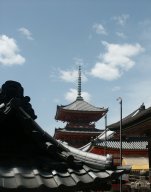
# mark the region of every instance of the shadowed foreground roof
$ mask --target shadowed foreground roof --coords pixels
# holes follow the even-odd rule
[[[35,121],[36,116],[29,101],[30,101],[30,97],[24,97],[21,85],[16,82],[9,81],[5,83],[1,90],[0,97],[0,191],[12,191],[17,192],[19,191],[28,192],[67,191],[77,191],[106,189],[110,187],[111,180],[118,178],[120,175],[129,171],[129,167],[112,167],[112,158],[107,156],[94,156],[89,153],[81,152],[80,150],[76,151],[72,148],[68,148],[58,142],[54,139],[42,129],[40,127]]]

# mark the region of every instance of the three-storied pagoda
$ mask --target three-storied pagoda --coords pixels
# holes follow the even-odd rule
[[[79,65],[78,78],[78,93],[77,97],[75,101],[68,105],[65,105],[57,106],[57,110],[56,112],[55,119],[60,121],[67,122],[65,128],[61,128],[55,129],[55,131],[54,138],[58,140],[64,141],[71,145],[75,147],[80,147],[90,142],[91,138],[94,137],[98,136],[102,131],[98,129],[95,128],[95,123],[99,120],[107,113],[108,109],[96,107],[92,105],[85,101],[81,95],[81,68]]]

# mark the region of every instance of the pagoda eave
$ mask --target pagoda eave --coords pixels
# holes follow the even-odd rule
[[[73,122],[78,121],[91,122],[95,122],[102,118],[106,113],[108,111],[94,112],[90,112],[76,111],[72,111],[60,110],[56,115],[55,119],[57,120],[69,122],[69,121]]]

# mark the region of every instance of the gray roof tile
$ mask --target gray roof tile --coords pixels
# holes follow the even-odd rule
[[[82,171],[78,172],[79,171],[70,170],[72,169],[67,170],[66,174],[63,174],[58,172],[54,170],[51,172],[52,174],[45,175],[38,170],[31,168],[31,170],[27,169],[20,169],[19,167],[15,168],[19,171],[15,172],[13,168],[2,168],[0,167],[1,172],[0,173],[0,188],[17,188],[21,187],[28,188],[36,188],[39,186],[43,185],[51,189],[57,188],[60,186],[74,186],[78,185],[78,183],[84,184],[88,184],[92,183],[96,179],[100,179],[100,182],[103,182],[103,180],[107,180],[111,177],[112,173],[112,172],[94,170],[86,166],[84,166]],[[30,174],[25,174],[25,171],[32,173]],[[36,173],[35,175],[33,174]]]
[[[135,150],[133,149],[138,150],[142,150],[147,149],[148,143],[147,141],[133,141],[127,142],[129,141],[123,141],[122,144],[122,148],[124,149]],[[107,141],[96,141],[95,144],[97,146],[105,147],[115,149],[119,149],[120,147],[120,142],[118,141],[111,140]]]
[[[96,111],[94,112],[104,111],[104,113],[107,109],[96,107],[83,100],[75,100],[74,102],[68,105],[64,106],[59,106],[62,108],[66,110],[70,110],[83,111],[89,111],[91,112]]]

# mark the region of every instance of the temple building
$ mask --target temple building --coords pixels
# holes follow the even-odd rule
[[[125,140],[122,141],[122,158],[123,164],[131,164],[133,172],[134,171],[138,171],[143,170],[147,171],[149,170],[148,157],[148,143],[145,137],[133,137],[133,138]],[[97,154],[104,155],[108,154],[112,154],[113,158],[113,161],[114,165],[120,165],[120,155],[119,151],[120,147],[120,143],[119,140],[111,138],[112,139],[110,139],[106,141],[100,139],[94,140],[90,150],[88,151]]]
[[[150,173],[151,167],[151,107],[147,108],[145,108],[144,102],[140,107],[122,120],[122,141],[127,140],[138,139],[141,141],[142,137],[143,138],[145,139],[147,143],[146,147],[148,150],[148,170]],[[108,126],[108,129],[116,132],[116,137],[119,137],[120,127],[120,122],[118,122]],[[151,176],[151,172],[149,175]],[[150,177],[150,180],[151,182],[151,178]]]
[[[96,107],[92,105],[85,101],[81,95],[81,68],[79,65],[78,78],[78,92],[77,97],[75,101],[67,105],[65,105],[57,106],[56,115],[55,114],[55,119],[64,122],[66,122],[66,127],[62,128],[55,129],[54,139],[55,137],[55,139],[67,142],[70,145],[76,147],[80,147],[88,143],[91,139],[96,137],[102,133],[101,129],[97,129],[94,124],[98,121],[107,113],[108,109]]]
[[[80,149],[84,151],[91,152],[91,153],[103,155],[107,154],[111,154],[113,157],[113,165],[120,165],[120,148],[122,142],[122,165],[131,165],[132,167],[130,174],[128,179],[132,186],[132,188],[136,189],[145,187],[144,191],[150,191],[151,175],[150,171],[151,169],[151,107],[146,109],[143,103],[140,107],[124,118],[122,119],[121,134],[121,143],[120,140],[120,121],[117,122],[108,126],[104,132],[88,144]],[[139,180],[139,178],[144,178],[144,180]]]
[[[117,180],[120,176],[130,171],[130,167],[126,166],[123,167],[113,166],[111,155],[102,156],[80,151],[79,149],[69,148],[65,146],[56,140],[47,133],[37,124],[35,120],[37,117],[30,103],[30,99],[28,96],[24,96],[24,90],[20,83],[13,81],[6,81],[2,86],[0,90],[0,192],[59,192],[64,191],[68,192],[85,191],[109,191],[113,180]]]

